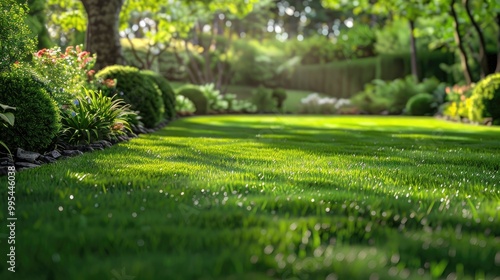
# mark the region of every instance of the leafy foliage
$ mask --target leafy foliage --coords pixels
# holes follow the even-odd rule
[[[17,70],[12,72],[0,74],[0,103],[16,107],[16,120],[15,125],[10,127],[0,126],[0,135],[2,135],[2,139],[9,148],[21,148],[33,151],[39,151],[45,149],[50,145],[60,129],[60,118],[58,109],[56,104],[51,98],[48,91],[43,83],[35,79],[30,75],[20,70]]]
[[[496,124],[500,117],[500,73],[496,73],[488,76],[484,79],[479,82],[474,88],[472,92],[472,96],[470,97],[471,103],[468,113],[469,119],[476,122],[480,122],[484,117],[491,117]]]
[[[443,115],[447,116],[455,120],[460,120],[465,118],[469,118],[469,112],[472,105],[470,97],[471,96],[474,85],[467,85],[463,86],[457,85],[452,86],[454,87],[446,87],[445,91],[446,93],[446,101],[448,102],[443,105]]]
[[[102,88],[107,96],[111,96],[116,95],[130,105],[132,110],[138,111],[142,121],[146,127],[155,127],[164,117],[165,108],[162,97],[162,93],[154,81],[142,75],[139,69],[133,67],[116,65],[114,66],[108,66],[94,75],[97,80],[105,81],[109,79],[116,79],[116,85],[111,89]]]
[[[272,91],[272,99],[273,97],[276,101],[278,111],[283,109],[283,104],[285,101],[287,97],[287,91],[281,88],[277,88]]]
[[[432,114],[434,110],[433,105],[434,101],[434,97],[432,94],[426,93],[419,93],[410,98],[407,103],[406,108],[406,113],[413,116],[419,116],[430,115]]]
[[[251,100],[252,102],[256,107],[258,113],[267,113],[276,111],[277,107],[276,101],[272,96],[272,90],[266,88],[262,86],[259,86],[258,88],[253,91]]]
[[[142,70],[141,72],[144,76],[149,78],[153,80],[160,90],[162,94],[163,103],[165,108],[165,118],[169,120],[175,117],[176,113],[176,103],[175,93],[169,83],[167,79],[164,78],[157,73],[153,71],[149,70]]]
[[[9,70],[13,63],[24,59],[35,50],[35,43],[34,36],[25,22],[27,11],[27,6],[20,4],[15,0],[1,0],[0,5],[0,72]]]
[[[188,85],[183,87],[178,90],[177,94],[185,97],[191,101],[194,105],[196,109],[194,113],[196,114],[203,115],[208,113],[208,109],[209,101],[202,91],[200,89],[198,86],[190,85]]]
[[[64,141],[70,144],[88,144],[98,140],[108,140],[132,130],[129,121],[135,113],[129,110],[130,106],[120,99],[115,99],[116,96],[110,97],[105,96],[101,91],[85,90],[83,96],[77,98],[70,108],[62,111],[62,129],[60,133],[60,138]]]
[[[95,64],[96,56],[84,51],[82,46],[69,46],[63,53],[59,47],[39,50],[33,57],[33,62],[31,66],[35,73],[51,87],[51,92],[52,96],[60,106],[71,104],[72,100],[80,94],[87,83],[93,70],[91,70]]]
[[[374,80],[370,84],[366,85],[364,91],[358,94],[352,98],[353,104],[359,107],[359,109],[371,114],[379,114],[385,111],[390,114],[401,114],[407,103],[410,98],[419,93],[433,93],[439,87],[439,82],[435,79],[427,79],[420,83],[416,83],[413,76],[409,76],[403,79],[397,79],[393,81]]]
[[[210,111],[216,112],[220,112],[227,111],[229,107],[229,105],[228,100],[227,100],[221,95],[219,90],[216,89],[214,84],[210,82],[210,84],[203,85],[199,87],[207,99],[208,101],[208,107]]]
[[[15,118],[13,113],[11,112],[0,112],[0,125],[5,126],[9,126],[7,125],[13,126],[15,121]],[[8,105],[0,104],[0,109],[1,107],[2,111],[10,110],[14,110],[17,108],[9,106]],[[0,140],[0,145],[4,147],[10,154],[10,151],[6,144],[4,142]]]
[[[186,97],[182,95],[176,95],[176,112],[178,112],[180,114],[193,114],[196,110],[194,103]]]

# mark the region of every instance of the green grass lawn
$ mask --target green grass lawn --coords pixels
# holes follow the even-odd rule
[[[17,273],[7,272],[7,232],[6,225],[7,178],[0,177],[1,217],[2,225],[0,279],[131,279],[122,276],[133,276],[137,279],[439,279],[493,279],[500,274],[500,141],[500,129],[451,123],[429,118],[391,117],[212,116],[185,118],[174,122],[162,130],[107,149],[16,174],[16,249]]]

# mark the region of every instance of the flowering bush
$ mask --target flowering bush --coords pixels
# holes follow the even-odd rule
[[[446,98],[448,101],[443,111],[443,114],[454,119],[468,118],[468,114],[469,110],[472,105],[470,98],[474,87],[474,83],[470,85],[462,85],[464,86],[456,85],[445,88]]]
[[[86,51],[82,50],[81,46],[69,46],[63,53],[59,47],[40,50],[34,54],[32,68],[48,85],[52,92],[52,96],[60,106],[70,104],[82,91],[88,81],[92,80],[94,70],[91,70],[95,63],[95,56]]]
[[[350,101],[347,99],[338,98],[320,97],[317,93],[313,93],[302,99],[301,98],[301,103],[300,112],[306,114],[334,114],[339,112],[342,107],[350,105]]]

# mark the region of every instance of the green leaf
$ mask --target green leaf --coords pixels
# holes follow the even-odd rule
[[[10,125],[13,126],[14,124],[15,117],[14,116],[12,113],[8,112],[9,113],[0,113],[0,118],[2,119]]]

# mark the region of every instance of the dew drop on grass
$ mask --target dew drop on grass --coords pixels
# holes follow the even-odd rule
[[[70,200],[71,200],[75,197],[72,195],[69,196]]]
[[[95,203],[95,208],[98,208],[99,206],[99,204],[97,203]]]
[[[63,207],[61,206],[59,206],[58,209],[59,211],[63,211]]]
[[[136,218],[137,217],[137,213],[135,212],[133,212],[132,215],[133,218]]]
[[[108,213],[108,218],[112,218],[112,213]]]
[[[137,241],[137,245],[140,247],[144,246],[145,243],[144,240],[140,239]]]

